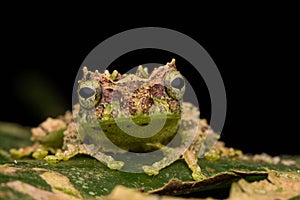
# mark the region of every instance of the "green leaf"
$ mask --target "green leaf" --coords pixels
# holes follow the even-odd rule
[[[88,156],[77,156],[67,161],[60,162],[55,164],[50,164],[42,160],[25,159],[21,160],[14,160],[9,157],[8,150],[10,148],[24,147],[30,145],[30,133],[28,128],[23,128],[17,125],[2,123],[0,125],[0,136],[3,141],[0,147],[0,195],[10,195],[12,192],[16,197],[22,194],[27,198],[36,197],[31,195],[38,195],[42,193],[51,197],[57,197],[63,193],[64,197],[81,198],[89,198],[106,195],[109,195],[117,185],[122,185],[126,187],[135,189],[153,194],[168,195],[179,195],[183,197],[206,197],[223,191],[221,198],[227,198],[232,184],[240,180],[244,180],[255,183],[259,180],[264,180],[269,174],[271,169],[283,172],[292,172],[295,174],[300,173],[299,162],[299,157],[291,157],[298,163],[289,166],[281,164],[275,164],[257,161],[253,161],[252,156],[248,156],[248,159],[236,159],[222,158],[216,161],[212,161],[205,159],[200,159],[198,162],[201,167],[202,171],[208,178],[197,182],[192,180],[191,171],[183,160],[179,160],[168,167],[160,171],[159,176],[151,177],[143,173],[128,173],[120,171],[109,170],[105,165],[93,158]],[[65,186],[57,185],[53,180],[45,179],[42,174],[46,172],[55,173],[71,183]],[[20,189],[23,187],[34,190],[35,192],[28,194]],[[280,193],[280,186],[276,191]]]
[[[4,122],[0,122],[0,136],[1,140],[0,145],[0,164],[11,160],[9,152],[8,152],[10,148],[17,148],[31,145],[33,143],[30,141],[31,131],[30,133],[30,128],[27,127],[23,127],[17,124]]]
[[[17,148],[19,147],[31,145],[32,143],[30,140],[31,135],[30,128],[28,127],[24,127],[17,124],[5,122],[0,122],[0,139],[1,137],[0,149],[4,150],[8,150],[11,148]]]

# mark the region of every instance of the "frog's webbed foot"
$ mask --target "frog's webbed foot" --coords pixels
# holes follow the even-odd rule
[[[85,147],[81,144],[66,144],[66,148],[65,151],[62,151],[60,150],[55,153],[55,155],[49,155],[45,156],[44,160],[45,160],[50,163],[56,163],[62,160],[66,161],[77,155],[81,154],[86,155],[90,155],[90,154]]]
[[[173,157],[172,159],[165,157],[161,160],[156,162],[152,165],[150,166],[146,165],[142,167],[143,170],[147,175],[152,176],[158,175],[160,170],[172,164],[175,160],[177,160],[176,158],[174,161]]]
[[[107,165],[108,167],[109,168],[115,170],[119,170],[124,166],[124,162],[115,160],[112,156],[107,155],[101,152],[98,152],[92,155],[92,156],[101,162]]]
[[[164,158],[154,163],[150,166],[146,165],[142,167],[143,170],[147,175],[152,176],[158,175],[160,170],[170,165],[174,162],[180,158],[178,151],[182,149],[178,148],[174,148],[164,147],[161,149],[165,157]]]
[[[161,169],[159,169],[154,166],[150,166],[146,165],[148,166],[142,166],[143,171],[148,175],[150,176],[154,176],[159,174],[159,170]]]
[[[175,151],[182,151],[182,149],[178,148],[169,148],[165,147],[163,152],[164,152],[165,157],[161,160],[154,163],[153,165],[149,166],[143,166],[142,168],[147,175],[153,176],[158,174],[160,170],[170,165],[178,159],[180,159],[174,156],[176,155],[180,155]],[[192,172],[192,176],[194,180],[199,181],[205,179],[206,177],[202,172],[200,167],[197,162],[198,160],[197,156],[190,151],[186,150],[183,155],[183,157],[188,166]]]
[[[188,166],[192,172],[192,176],[194,180],[199,181],[205,179],[206,177],[201,171],[201,169],[197,162],[198,160],[197,156],[189,150],[188,150],[184,152],[183,157]]]

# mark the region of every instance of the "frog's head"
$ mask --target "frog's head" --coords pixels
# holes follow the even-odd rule
[[[81,111],[85,117],[98,119],[102,128],[111,141],[127,150],[138,152],[152,151],[154,149],[149,147],[145,148],[149,143],[156,143],[167,144],[174,136],[177,131],[181,114],[182,100],[185,90],[185,80],[175,66],[175,58],[168,64],[155,68],[149,76],[146,68],[139,66],[136,74],[121,74],[116,71],[110,73],[106,71],[103,73],[87,71],[87,67],[83,69],[83,79],[79,81],[79,85],[77,90]],[[151,124],[159,123],[161,119],[165,120],[161,131],[156,135],[149,137],[133,137],[133,135],[128,133],[146,134],[153,130],[142,127]]]
[[[110,115],[113,117],[135,115],[139,114],[168,113],[180,113],[180,103],[182,100],[185,90],[185,81],[183,77],[176,68],[174,58],[171,62],[166,64],[166,65],[155,68],[151,74],[149,75],[146,68],[140,66],[135,74],[124,74],[122,75],[115,71],[111,74],[107,71],[100,73],[98,71],[92,72],[88,71],[86,67],[83,70],[83,79],[79,81],[78,92],[77,90],[79,102],[82,108],[87,110],[95,107],[97,119],[106,119]]]

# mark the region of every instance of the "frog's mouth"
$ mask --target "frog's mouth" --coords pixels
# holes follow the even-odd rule
[[[132,119],[132,121],[128,118],[118,118],[117,121],[113,119],[109,120],[100,120],[99,124],[104,134],[107,138],[111,142],[118,147],[126,151],[135,152],[141,153],[150,152],[160,149],[161,147],[169,144],[175,136],[178,130],[180,122],[181,116],[180,114],[173,114],[165,115],[161,114],[157,114],[151,117],[151,119],[146,115],[137,116]],[[163,124],[163,125],[158,130],[156,124]],[[148,133],[153,129],[153,133]],[[147,129],[144,128],[148,125]],[[121,127],[126,127],[125,129]],[[131,122],[134,121],[134,124]],[[149,127],[150,122],[151,126]]]

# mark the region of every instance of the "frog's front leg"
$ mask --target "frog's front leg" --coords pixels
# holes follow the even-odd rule
[[[48,155],[43,159],[50,163],[55,163],[60,161],[63,160],[65,161],[70,159],[75,156],[80,154],[83,155],[90,155],[90,154],[87,150],[84,145],[75,143],[73,144],[66,144],[64,145],[65,149],[64,151],[60,150],[59,150],[54,154],[56,155]]]
[[[182,149],[178,148],[170,148],[165,146],[161,149],[164,155],[164,158],[154,163],[150,166],[147,165],[142,167],[143,171],[150,176],[158,175],[160,170],[170,165],[177,160],[180,159],[180,153],[177,151],[182,151]],[[160,146],[158,144],[154,146]]]
[[[163,159],[156,162],[150,166],[144,166],[142,167],[145,173],[149,175],[155,175],[159,174],[159,171],[164,168],[170,165],[174,162],[180,158],[180,156],[175,156],[181,154],[177,151],[183,151],[182,148],[174,148],[164,147],[163,152],[165,157]],[[198,164],[198,159],[196,155],[192,152],[190,150],[186,150],[182,155],[185,161],[192,172],[192,175],[193,179],[197,181],[205,179],[206,177],[202,172],[200,167]]]
[[[182,154],[189,145],[193,139],[194,138],[190,136],[191,131],[181,130],[179,132],[181,136],[182,140],[180,146],[178,147],[172,148],[174,147],[163,146],[163,145],[159,143],[153,144],[147,144],[158,148],[163,153],[164,157],[160,160],[154,163],[150,166],[143,166],[142,168],[146,174],[150,175],[155,175],[159,174],[159,171],[175,162],[177,160],[179,160],[182,155]]]
[[[160,148],[163,153],[165,157],[161,160],[157,162],[156,162],[151,166],[143,166],[143,169],[146,174],[151,175],[157,175],[161,169],[162,169],[168,166],[177,160],[181,154],[185,161],[192,172],[192,176],[194,180],[202,180],[206,178],[205,175],[202,174],[200,166],[198,164],[197,152],[200,148],[202,144],[202,141],[199,132],[200,130],[196,129],[193,127],[186,127],[186,129],[179,132],[181,135],[182,140],[180,146],[176,148],[172,148],[164,146],[164,147],[160,146],[156,143],[156,147]],[[195,137],[195,131],[198,131]]]

